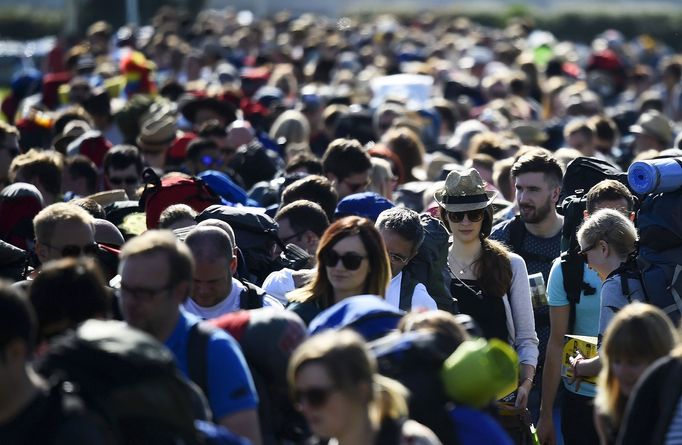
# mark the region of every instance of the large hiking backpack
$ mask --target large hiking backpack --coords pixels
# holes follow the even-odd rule
[[[441,221],[425,213],[420,215],[420,219],[425,232],[425,238],[416,255],[403,270],[403,274],[400,292],[399,308],[406,311],[411,309],[414,290],[418,283],[422,283],[426,288],[429,294],[435,301],[439,309],[453,313],[457,313],[457,305],[449,290],[450,278],[447,265],[447,261],[449,245],[449,234]]]
[[[194,424],[195,404],[191,389],[177,370],[172,353],[149,335],[116,321],[89,320],[82,324],[77,330],[67,333],[52,344],[48,353],[42,358],[38,369],[43,375],[69,382],[81,397],[88,408],[102,417],[110,427],[118,443],[133,444],[155,444],[198,443],[198,436]]]
[[[648,302],[662,309],[670,318],[677,325],[681,317],[682,307],[682,189],[673,192],[661,193],[647,196],[642,203],[638,213],[637,222],[640,236],[637,263],[642,283]]]
[[[246,269],[238,268],[239,276],[253,283],[260,285],[273,270],[273,260],[272,255],[275,244],[282,244],[277,235],[278,225],[272,218],[254,208],[246,207],[232,207],[221,205],[212,205],[201,212],[195,219],[200,222],[209,219],[217,219],[228,223],[234,231],[236,243],[244,258],[245,262]]]
[[[435,332],[416,331],[403,333],[393,333],[372,342],[368,346],[377,360],[379,373],[399,381],[410,391],[409,406],[410,417],[430,428],[439,438],[444,445],[453,445],[458,443],[454,425],[448,414],[448,401],[441,377],[441,371],[445,360],[454,352],[458,345],[451,340]]]
[[[145,184],[139,203],[140,208],[144,208],[146,213],[146,221],[148,229],[158,228],[159,217],[166,208],[174,204],[187,204],[199,213],[210,205],[222,203],[220,197],[211,190],[202,180],[195,177],[173,176],[162,179],[150,168],[146,168],[143,173],[143,180]]]
[[[194,325],[190,331],[188,343],[188,358],[190,378],[206,392],[208,375],[206,364],[208,341],[213,329],[221,329],[231,334],[240,345],[250,369],[259,397],[259,414],[263,439],[266,445],[285,439],[297,442],[308,436],[304,420],[294,408],[289,394],[286,373],[289,359],[295,348],[303,342],[307,336],[306,327],[295,313],[271,308],[264,308],[255,310],[233,312],[207,322]]]
[[[610,179],[616,180],[628,186],[627,173],[623,172],[617,167],[605,161],[596,158],[584,157],[578,157],[568,164],[563,180],[560,204],[556,210],[565,217],[562,231],[561,252],[560,258],[563,276],[563,283],[570,306],[569,319],[569,330],[572,331],[575,321],[575,307],[580,301],[582,291],[586,295],[595,295],[598,291],[583,280],[584,266],[584,258],[579,253],[580,247],[577,241],[577,231],[583,220],[586,207],[586,194],[594,186],[603,180]]]

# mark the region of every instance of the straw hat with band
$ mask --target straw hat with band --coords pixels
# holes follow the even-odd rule
[[[169,115],[158,117],[153,117],[143,123],[140,133],[137,139],[137,144],[141,151],[160,152],[170,147],[176,138],[177,128],[177,124],[175,118]]]
[[[475,168],[468,168],[461,170],[454,170],[449,173],[445,181],[444,187],[434,193],[434,198],[440,207],[449,212],[463,212],[472,210],[483,209],[490,206],[497,195],[497,192],[485,190],[485,183]]]

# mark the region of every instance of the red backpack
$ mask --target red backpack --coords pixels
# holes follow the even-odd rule
[[[205,184],[201,179],[194,177],[188,178],[184,176],[174,176],[162,179],[149,167],[143,173],[143,179],[145,187],[140,200],[140,207],[145,209],[147,229],[154,229],[158,227],[159,217],[166,208],[174,204],[187,204],[199,213],[209,206],[222,203],[218,195]]]

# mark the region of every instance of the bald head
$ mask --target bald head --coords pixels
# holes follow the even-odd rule
[[[196,261],[201,262],[212,262],[223,258],[229,261],[233,260],[233,245],[229,236],[226,231],[218,227],[205,225],[203,226],[197,226],[188,233],[185,242],[190,249]]]
[[[198,223],[197,226],[206,227],[216,227],[226,232],[228,236],[233,247],[237,247],[236,244],[236,240],[234,232],[231,226],[227,222],[214,218],[209,218]]]

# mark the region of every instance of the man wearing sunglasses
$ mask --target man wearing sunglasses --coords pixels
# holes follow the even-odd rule
[[[401,292],[403,285],[403,270],[416,255],[425,237],[425,233],[418,214],[413,210],[395,207],[382,212],[377,219],[376,226],[384,241],[389,257],[392,275],[386,295],[386,301],[400,308]],[[417,283],[412,290],[412,295],[410,296],[411,308],[433,310],[437,309],[436,301],[429,295],[424,283]]]
[[[105,185],[107,189],[124,189],[129,199],[133,200],[137,199],[138,190],[141,185],[141,180],[143,168],[143,162],[138,148],[132,145],[122,145],[114,145],[104,156],[102,167],[104,175]]]
[[[222,170],[223,165],[223,160],[218,145],[213,141],[209,139],[200,137],[193,140],[189,143],[187,150],[187,155],[185,165],[188,173],[195,176],[204,171],[209,170]]]
[[[95,229],[93,217],[77,205],[68,203],[57,203],[49,206],[40,211],[33,220],[35,237],[35,252],[41,264],[57,259],[85,255],[95,255],[98,251],[98,247],[95,241]]]
[[[322,162],[325,175],[334,185],[338,194],[338,199],[340,200],[349,195],[364,192],[369,184],[372,165],[370,157],[359,141],[355,140],[339,138],[333,141],[326,150],[323,157]]]

